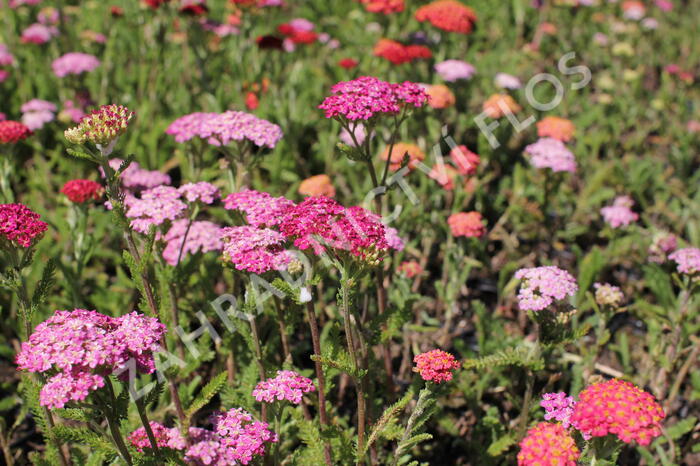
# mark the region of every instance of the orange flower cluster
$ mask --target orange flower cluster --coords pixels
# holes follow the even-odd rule
[[[455,32],[465,34],[469,34],[473,29],[474,23],[478,20],[475,12],[470,8],[455,0],[438,0],[419,8],[415,13],[415,17],[419,22],[427,21],[437,28],[450,32]]]
[[[517,456],[518,466],[576,466],[580,453],[573,439],[568,432],[561,424],[555,423],[542,422],[529,430],[525,438],[521,441],[519,445],[521,449]]]
[[[336,191],[329,176],[324,174],[316,175],[303,180],[298,189],[299,194],[306,196],[320,196],[335,197]]]
[[[554,116],[548,116],[537,123],[538,137],[549,137],[564,142],[568,142],[574,137],[575,131],[575,126],[570,120]]]
[[[485,101],[483,105],[483,111],[491,118],[497,119],[505,116],[507,112],[513,113],[514,114],[519,112],[521,108],[509,94],[494,94]]]
[[[399,142],[394,144],[389,162],[389,166],[390,170],[395,171],[400,168],[405,154],[408,154],[409,160],[407,167],[411,170],[415,167],[417,163],[425,160],[425,154],[417,145],[410,143]],[[389,152],[390,146],[387,146],[380,155],[380,159],[386,162],[389,158]]]
[[[432,53],[427,47],[419,45],[405,45],[399,42],[389,39],[380,39],[375,46],[373,50],[374,55],[384,58],[396,65],[412,62],[417,59],[427,59],[432,57]]]
[[[429,97],[428,103],[432,108],[441,109],[447,108],[453,106],[456,101],[455,95],[453,93],[445,84],[436,84],[428,87],[427,91],[426,91]]]
[[[450,228],[452,235],[456,237],[462,236],[467,237],[480,237],[484,235],[486,231],[486,229],[483,223],[482,215],[479,212],[473,211],[471,212],[462,212],[450,215],[448,219],[448,224]]]

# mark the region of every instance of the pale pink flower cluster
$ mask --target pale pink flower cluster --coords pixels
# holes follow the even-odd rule
[[[187,201],[191,203],[198,202],[205,204],[212,204],[220,198],[220,193],[218,188],[210,183],[206,182],[198,182],[194,183],[186,183],[178,188],[179,191]]]
[[[24,29],[21,35],[21,41],[25,43],[44,44],[50,41],[53,37],[58,35],[58,29],[53,26],[49,26],[39,23],[34,23]]]
[[[343,117],[348,120],[368,120],[376,116],[398,114],[404,106],[422,107],[428,100],[427,92],[418,84],[406,81],[398,84],[392,84],[370,76],[364,76],[351,81],[339,82],[331,88],[332,95],[326,98],[318,108],[325,110],[326,118]]]
[[[0,43],[0,66],[9,66],[13,64],[15,60],[14,56],[9,52],[9,50],[5,44]]]
[[[53,61],[51,66],[54,73],[57,77],[62,78],[70,74],[78,75],[83,73],[92,71],[100,65],[100,61],[95,56],[88,54],[75,52],[71,52],[60,57]]]
[[[566,271],[554,266],[541,266],[543,267],[526,268],[516,271],[515,278],[523,281],[517,297],[519,302],[520,309],[525,310],[539,311],[544,309],[551,305],[555,300],[563,300],[568,296],[572,296],[578,291],[578,286],[574,277]]]
[[[174,221],[171,227],[163,237],[163,239],[166,243],[162,253],[165,262],[173,266],[177,265],[179,256],[184,257],[188,254],[204,253],[212,251],[221,251],[223,247],[223,243],[221,238],[222,228],[218,225],[212,222],[206,221],[193,221],[188,230],[189,219],[180,219]]]
[[[677,270],[679,273],[691,275],[697,274],[700,270],[700,249],[692,247],[683,248],[676,251],[669,255],[669,259],[677,263]]]
[[[561,141],[551,138],[542,138],[532,144],[526,146],[525,153],[530,155],[530,161],[533,166],[539,169],[549,168],[554,172],[560,172],[564,171],[574,173],[578,167],[573,153]]]
[[[221,237],[223,241],[223,254],[225,259],[233,264],[236,269],[259,274],[273,270],[283,270],[293,260],[293,255],[284,249],[285,237],[279,232],[269,229],[246,225],[221,229]]]
[[[244,190],[228,195],[224,200],[224,207],[229,210],[238,210],[245,213],[245,219],[250,225],[257,226],[266,226],[270,227],[278,225],[282,221],[282,216],[290,207],[294,206],[294,202],[283,197],[273,197],[269,193],[252,190]]]
[[[167,221],[173,221],[180,217],[187,209],[187,204],[180,199],[181,195],[177,188],[169,186],[159,186],[145,191],[141,194],[141,198],[131,198],[128,202],[128,208],[125,216],[131,219],[130,225],[135,231],[146,234],[149,230],[151,226],[159,226],[163,224]]]
[[[248,113],[239,111],[228,111],[221,113],[193,113],[177,119],[167,128],[166,133],[174,136],[177,142],[184,142],[196,137],[206,140],[211,145],[227,145],[233,141],[242,142],[247,140],[260,147],[274,148],[283,135],[281,128],[277,125]]]
[[[127,168],[123,172],[120,177],[123,187],[132,194],[148,189],[154,188],[163,185],[169,185],[172,179],[168,175],[156,170],[150,170],[144,169],[136,162],[131,162]],[[114,158],[109,161],[110,167],[117,171],[123,162],[123,159]],[[100,171],[104,178],[104,173]]]
[[[649,258],[650,262],[661,263],[665,262],[667,255],[677,249],[677,240],[676,236],[670,233],[662,232],[654,235],[652,242],[648,250]]]
[[[559,392],[557,393],[545,393],[542,397],[540,404],[546,411],[545,420],[554,420],[561,422],[564,428],[568,429],[570,425],[570,418],[573,413],[576,402],[573,397],[569,396],[563,392]]]
[[[94,311],[76,309],[72,311],[56,311],[52,317],[37,326],[27,342],[23,343],[16,360],[18,368],[32,372],[59,372],[50,377],[40,393],[40,404],[53,408],[62,408],[67,402],[84,400],[90,392],[104,386],[104,377],[127,368],[131,360],[140,372],[151,373],[156,369],[152,354],[159,350],[158,342],[167,330],[157,319],[140,315],[135,312],[116,318],[104,315]]]
[[[21,106],[22,116],[22,123],[33,131],[40,129],[46,124],[54,120],[57,109],[57,106],[51,102],[39,99],[32,99]]]
[[[617,307],[621,305],[624,299],[624,295],[619,287],[606,283],[594,283],[595,295],[596,303],[602,306],[608,306]]]
[[[616,229],[625,226],[627,226],[638,220],[639,216],[630,209],[635,204],[629,196],[617,196],[611,206],[603,207],[600,211],[606,223],[608,223],[611,227]]]
[[[442,79],[449,82],[454,82],[461,79],[468,80],[477,72],[474,66],[464,61],[454,59],[450,59],[436,64],[434,67],[435,70]]]
[[[251,394],[257,401],[271,403],[277,401],[286,400],[297,405],[301,403],[304,394],[316,390],[312,380],[302,376],[296,372],[288,370],[280,370],[275,377],[259,382]]]
[[[515,76],[505,73],[496,73],[496,75],[494,78],[494,84],[498,87],[508,89],[520,89],[522,86],[520,79]]]

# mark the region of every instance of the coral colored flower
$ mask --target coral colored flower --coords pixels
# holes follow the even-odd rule
[[[293,371],[285,370],[280,370],[275,377],[259,382],[252,392],[252,396],[259,402],[263,401],[269,403],[282,400],[286,400],[296,405],[300,404],[304,394],[315,390],[315,386],[311,380]]]
[[[451,59],[436,64],[434,68],[440,77],[446,81],[453,82],[460,80],[468,80],[477,72],[474,66],[466,62],[459,60]]]
[[[98,183],[91,180],[81,179],[74,179],[76,180],[71,180],[65,183],[60,192],[66,195],[71,202],[81,204],[91,200],[99,200],[104,191],[103,187]]]
[[[258,274],[274,270],[284,270],[294,257],[283,246],[286,240],[284,236],[278,232],[270,229],[262,229],[251,226],[238,226],[221,229],[221,238],[223,242],[223,255],[225,260],[232,263],[237,270],[247,271]]]
[[[600,212],[606,222],[614,229],[629,225],[638,220],[639,216],[634,212],[631,209],[634,203],[629,196],[617,196],[611,206],[603,207]]]
[[[61,408],[70,401],[83,401],[88,394],[104,385],[104,377],[114,373],[127,374],[132,363],[139,372],[152,373],[155,369],[153,353],[159,350],[159,341],[167,329],[157,319],[140,315],[135,312],[116,318],[104,315],[94,311],[76,309],[72,311],[56,311],[52,317],[37,326],[27,342],[22,343],[22,347],[16,361],[19,368],[31,372],[59,372],[49,378],[40,393],[40,404],[52,408]]]
[[[218,188],[210,183],[206,182],[198,182],[194,183],[187,183],[179,187],[178,190],[187,201],[191,203],[198,202],[205,204],[212,204],[220,198],[220,193]]]
[[[28,127],[22,123],[10,120],[6,120],[4,121],[0,121],[0,144],[13,144],[29,137],[32,133]]]
[[[384,58],[394,64],[398,65],[411,62],[417,59],[427,59],[432,57],[432,52],[427,47],[420,45],[405,45],[390,39],[380,39],[375,46],[373,50],[374,55]]]
[[[450,32],[455,32],[463,34],[468,34],[472,31],[474,24],[477,20],[475,12],[470,8],[455,0],[438,0],[421,7],[415,12],[415,18],[421,22],[428,21],[435,27]]]
[[[518,113],[522,109],[509,94],[494,94],[485,101],[483,105],[483,110],[489,118],[497,119],[502,117],[509,113],[513,114]]]
[[[603,306],[619,307],[622,303],[625,297],[619,287],[606,283],[594,283],[595,295],[595,300],[598,305]]]
[[[452,235],[456,237],[464,236],[465,237],[474,237],[478,238],[484,235],[486,231],[483,221],[482,215],[478,212],[473,211],[471,212],[462,212],[450,215],[447,222],[450,228]]]
[[[146,234],[149,230],[151,226],[159,226],[163,224],[167,221],[173,221],[180,217],[187,210],[187,205],[180,199],[181,195],[177,188],[166,186],[159,186],[143,192],[140,199],[134,198],[129,201],[126,217],[131,219],[131,226],[135,231]]]
[[[567,395],[563,392],[556,393],[547,393],[543,394],[540,406],[544,408],[546,412],[544,417],[546,421],[554,419],[562,423],[562,426],[566,429],[568,429],[570,425],[570,418],[576,403],[573,397]]]
[[[283,197],[273,197],[269,193],[250,190],[244,190],[239,192],[230,194],[223,200],[225,209],[230,210],[238,210],[245,213],[246,221],[251,225],[259,227],[264,226],[270,227],[277,225],[282,221],[282,217],[286,211],[294,206],[294,202]]]
[[[469,176],[475,174],[478,168],[480,161],[480,156],[472,152],[464,145],[460,145],[450,150],[450,157],[461,176]]]
[[[367,11],[373,13],[379,13],[387,15],[392,13],[396,13],[404,11],[405,5],[405,0],[359,0],[364,6]]]
[[[68,53],[58,58],[52,62],[52,70],[57,77],[62,78],[70,74],[78,75],[83,73],[92,71],[100,65],[100,61],[95,56],[83,53],[72,52],[74,53]]]
[[[255,92],[248,92],[246,95],[245,102],[246,108],[249,110],[254,110],[258,108],[259,106],[259,99]]]
[[[419,162],[422,162],[426,157],[424,152],[416,144],[401,142],[393,144],[393,148],[387,145],[380,155],[380,159],[385,162],[390,158],[389,163],[390,170],[395,171],[402,167],[404,158],[408,156],[408,163],[406,166],[411,170],[415,168]],[[391,148],[391,156],[388,155]]]
[[[564,142],[568,142],[574,137],[575,131],[575,126],[570,120],[554,116],[548,116],[537,123],[538,136],[542,138],[552,138]]]
[[[44,232],[48,229],[48,224],[40,220],[40,215],[34,212],[26,206],[22,204],[0,204],[0,238],[3,244],[6,240],[12,246],[20,246],[26,248],[30,247],[43,237]]]
[[[576,171],[577,166],[574,155],[562,142],[556,139],[548,138],[542,138],[534,143],[526,146],[525,153],[530,156],[530,163],[535,167],[539,169],[549,168],[554,172],[560,172],[564,171],[572,173]]]
[[[622,2],[623,15],[626,19],[639,20],[643,18],[646,12],[646,8],[644,4],[640,1],[632,0]]]
[[[517,297],[519,302],[520,309],[525,310],[539,311],[544,309],[551,305],[555,300],[563,300],[568,296],[572,296],[578,291],[578,286],[574,277],[566,271],[554,266],[545,266],[541,267],[519,269],[515,274],[516,279],[523,280]]]
[[[679,249],[668,256],[670,260],[673,260],[677,265],[677,270],[679,273],[691,275],[697,274],[700,270],[700,249],[692,247]]]
[[[454,93],[446,86],[442,84],[428,86],[427,93],[429,97],[428,103],[432,108],[441,109],[447,108],[452,106],[455,104],[456,100]]]
[[[422,274],[424,271],[420,264],[416,261],[404,261],[397,267],[397,271],[403,274],[410,279]]]
[[[661,422],[665,416],[662,408],[652,395],[640,389],[631,383],[617,379],[591,385],[581,392],[571,417],[571,424],[583,433],[595,437],[601,437],[612,433],[625,443],[636,442],[641,445],[648,445],[653,439],[661,434]]]
[[[430,381],[438,384],[452,380],[453,376],[453,371],[460,368],[460,364],[453,355],[438,349],[437,349],[414,356],[414,362],[417,366],[413,368],[413,371],[419,373],[422,379],[426,381]]]
[[[78,126],[65,131],[65,136],[68,141],[75,144],[82,144],[86,142],[90,142],[97,145],[107,145],[115,140],[126,131],[130,121],[135,114],[123,105],[110,104],[112,105],[104,105],[83,118],[80,122]]]
[[[320,196],[335,197],[336,191],[332,184],[329,176],[324,174],[313,176],[302,181],[298,189],[298,193],[305,196]]]
[[[354,59],[350,58],[344,58],[338,61],[338,65],[346,69],[350,69],[354,68],[358,65],[358,61]]]
[[[456,168],[450,165],[442,164],[435,164],[427,175],[432,179],[436,180],[444,189],[449,191],[454,189],[454,184],[455,180],[459,174]]]
[[[541,422],[534,427],[528,430],[526,437],[519,443],[520,451],[517,456],[518,466],[541,466],[546,465],[569,466],[576,466],[580,453],[573,439],[567,430],[560,424]]]
[[[174,266],[178,264],[178,260],[189,254],[204,253],[212,251],[221,251],[223,248],[223,243],[221,239],[222,231],[222,227],[214,223],[207,221],[195,221],[191,223],[188,219],[174,220],[168,232],[162,237],[166,244],[162,253],[163,259],[170,265]]]

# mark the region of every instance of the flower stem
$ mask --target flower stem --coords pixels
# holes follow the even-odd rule
[[[118,418],[117,419],[116,407],[117,403],[113,387],[108,375],[105,379],[108,390],[110,396],[111,406],[105,410],[105,415],[115,444],[125,462],[130,466],[133,465],[133,461],[120,432]]]
[[[148,419],[145,407],[141,398],[135,397],[134,399],[140,419],[144,427],[146,433],[156,457],[160,457],[160,453],[156,439]]]
[[[266,376],[263,361],[263,357],[262,350],[260,344],[259,335],[256,322],[253,315],[249,315],[248,319],[251,330],[254,349],[256,356],[256,362],[258,367],[260,380],[261,382],[265,380]],[[267,422],[267,407],[265,403],[263,403],[261,409],[261,419],[263,422]]]

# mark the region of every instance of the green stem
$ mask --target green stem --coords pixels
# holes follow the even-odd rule
[[[118,415],[115,410],[117,403],[113,387],[109,377],[105,377],[106,384],[109,393],[112,406],[106,407],[105,414],[110,430],[112,436],[115,444],[125,462],[130,466],[132,466],[133,462],[130,454],[123,439],[119,428]]]
[[[265,380],[266,376],[265,370],[263,362],[263,356],[259,338],[259,335],[256,322],[254,316],[250,315],[248,319],[250,325],[256,358],[256,363],[258,367],[259,375],[261,382]],[[267,422],[267,407],[265,403],[263,403],[261,409],[261,419],[263,422]]]
[[[160,452],[158,446],[157,441],[151,427],[147,416],[146,409],[141,398],[135,397],[135,402],[140,419],[143,425],[156,457],[160,457]]]
[[[524,396],[521,415],[519,420],[518,435],[518,439],[522,439],[525,435],[527,429],[529,414],[530,406],[532,399],[534,385],[534,381],[535,377],[531,370],[527,370],[526,387],[526,391]]]

